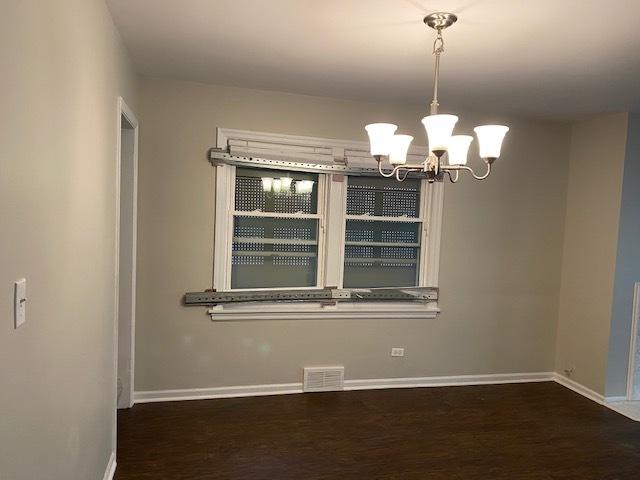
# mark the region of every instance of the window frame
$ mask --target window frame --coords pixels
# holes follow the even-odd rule
[[[354,216],[346,214],[348,175],[328,172],[318,174],[317,214],[291,214],[295,218],[318,218],[318,232],[316,286],[305,287],[231,289],[232,251],[235,218],[237,213],[246,216],[247,212],[235,212],[235,165],[217,164],[215,168],[215,208],[213,262],[213,288],[219,291],[310,289],[328,287],[343,288],[346,220],[363,219],[381,221],[398,221],[398,217]],[[367,143],[218,128],[216,147],[227,150],[234,155],[276,159],[303,164],[344,164],[371,167]],[[288,318],[288,313],[297,318],[352,318],[362,316],[376,319],[380,315],[407,318],[433,318],[439,311],[436,301],[426,305],[412,302],[365,302],[354,304],[339,303],[334,307],[309,302],[305,305],[269,302],[259,305],[219,305],[210,310],[213,319],[251,319]],[[444,191],[442,182],[430,183],[421,180],[419,216],[406,221],[421,223],[417,287],[438,287],[440,246]],[[410,155],[425,158],[427,148],[414,146],[410,150]],[[327,255],[326,244],[339,245],[338,255]],[[273,215],[256,213],[249,216],[267,217]]]
[[[218,231],[220,238],[224,238],[226,243],[220,257],[214,255],[214,279],[213,288],[219,291],[243,291],[256,290],[263,291],[300,290],[322,288],[324,281],[324,260],[326,252],[325,246],[326,240],[325,228],[326,186],[326,177],[322,174],[318,174],[317,210],[316,214],[295,214],[264,212],[257,212],[239,211],[235,209],[235,187],[237,166],[223,165],[215,168],[227,168],[222,174],[224,182],[228,182],[229,187],[224,195],[230,195],[226,204],[230,216],[228,224],[220,228],[228,229],[228,232]],[[253,288],[231,288],[232,280],[232,270],[234,219],[237,217],[275,218],[313,219],[318,221],[317,234],[317,251],[316,284],[312,286],[273,287]],[[224,258],[226,264],[220,276],[216,276],[216,258]],[[216,195],[216,205],[220,198]]]
[[[385,222],[401,222],[416,223],[420,224],[419,234],[420,238],[419,242],[417,263],[418,267],[416,287],[437,286],[435,285],[427,285],[427,273],[426,252],[429,247],[428,242],[428,199],[429,185],[428,181],[424,179],[420,181],[418,217],[389,217],[369,215],[353,215],[347,214],[347,195],[349,176],[346,176],[344,202],[342,210],[343,218],[342,222],[346,231],[346,223],[350,220],[359,220]],[[346,232],[343,232],[341,243],[342,253],[342,271],[339,288],[343,288],[344,272],[344,253],[346,245]]]

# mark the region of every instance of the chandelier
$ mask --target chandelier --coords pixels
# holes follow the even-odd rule
[[[442,31],[454,24],[457,20],[457,15],[440,12],[427,15],[423,22],[437,32],[433,47],[435,62],[433,93],[433,99],[430,105],[430,114],[422,119],[427,134],[429,146],[429,154],[422,164],[407,164],[407,153],[413,137],[409,135],[396,134],[398,126],[387,123],[374,123],[365,126],[369,137],[371,154],[377,162],[379,174],[387,178],[394,177],[399,181],[404,181],[411,172],[424,177],[430,182],[442,181],[446,174],[452,183],[456,183],[460,171],[468,171],[476,180],[482,180],[490,176],[492,163],[500,156],[502,142],[509,128],[501,125],[484,125],[473,128],[478,140],[480,158],[486,163],[486,171],[481,175],[476,174],[467,164],[468,149],[474,137],[468,135],[453,135],[453,130],[458,120],[458,116],[447,114],[438,114],[438,89],[440,58],[445,49]],[[383,168],[383,159],[387,159],[392,168]]]

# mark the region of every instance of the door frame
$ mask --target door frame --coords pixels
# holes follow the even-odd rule
[[[133,406],[134,392],[135,338],[136,286],[137,223],[138,183],[138,142],[139,124],[135,115],[120,95],[117,100],[116,179],[115,231],[115,285],[114,308],[114,433],[113,445],[115,452],[117,421],[118,392],[118,351],[119,313],[120,253],[121,248],[120,241],[121,174],[122,170],[122,162],[121,153],[122,147],[121,122],[123,115],[134,129],[132,215],[132,236],[131,240],[132,252],[131,304],[130,355],[131,363],[129,389],[129,404]]]
[[[636,349],[640,347],[637,342],[640,312],[640,282],[634,284],[634,289],[632,315],[629,355],[627,378],[626,396],[629,401],[633,400],[633,394],[634,384],[636,380],[635,376],[636,364]]]

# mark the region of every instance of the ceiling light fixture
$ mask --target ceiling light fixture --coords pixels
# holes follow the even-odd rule
[[[376,123],[367,125],[365,129],[369,136],[371,154],[377,162],[380,175],[388,178],[395,176],[398,181],[403,181],[411,173],[422,173],[429,182],[442,181],[446,173],[452,183],[456,183],[460,171],[468,171],[476,180],[482,180],[490,176],[492,163],[500,156],[502,142],[509,128],[501,125],[487,125],[476,127],[474,130],[478,139],[479,153],[486,165],[486,173],[478,175],[466,165],[468,150],[473,138],[467,135],[453,135],[453,130],[458,120],[458,116],[438,113],[438,90],[440,58],[445,49],[442,31],[454,24],[457,20],[457,15],[440,12],[427,15],[423,22],[438,32],[432,48],[435,61],[433,99],[430,105],[430,114],[422,119],[427,134],[429,145],[429,154],[422,164],[407,164],[407,152],[413,136],[396,134],[397,126],[389,123]],[[387,159],[391,165],[391,170],[383,168],[383,158]],[[443,162],[445,153],[447,162]]]

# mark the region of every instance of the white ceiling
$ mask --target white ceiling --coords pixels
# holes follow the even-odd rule
[[[422,16],[433,11],[451,11],[461,17],[456,25],[445,32],[446,52],[442,61],[441,103],[444,110],[450,107],[559,118],[616,110],[640,110],[640,0],[189,0],[107,0],[117,25],[140,73],[202,82],[352,99],[418,102],[428,104],[431,94],[433,32],[422,24]]]

